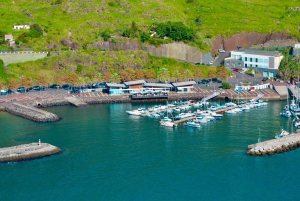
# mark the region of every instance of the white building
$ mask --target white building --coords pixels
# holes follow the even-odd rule
[[[13,29],[30,29],[30,25],[14,25]]]
[[[268,51],[256,50],[245,49],[241,50],[231,51],[230,58],[225,59],[224,63],[226,67],[231,67],[250,68],[255,69],[261,73],[262,73],[264,77],[273,77],[277,74],[280,63],[283,57],[279,52]]]

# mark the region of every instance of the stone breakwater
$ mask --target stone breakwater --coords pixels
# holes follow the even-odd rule
[[[253,144],[254,145],[249,145],[248,148],[247,154],[250,155],[254,156],[258,156],[273,155],[273,154],[286,152],[297,148],[300,147],[300,130],[298,130],[297,134],[295,134],[284,137],[278,139],[274,139],[259,143]]]
[[[12,162],[25,161],[34,159],[48,156],[60,153],[62,150],[59,148],[47,143],[29,143],[31,144],[26,144],[15,146],[0,149],[0,162],[4,163],[5,162]]]
[[[56,115],[52,113],[46,111],[33,107],[24,105],[17,103],[12,103],[14,104],[6,105],[5,107],[5,111],[14,115],[15,115],[32,120],[32,121],[43,122],[51,122],[58,121],[60,118]]]

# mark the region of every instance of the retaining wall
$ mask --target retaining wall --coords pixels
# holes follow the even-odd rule
[[[5,66],[6,66],[12,63],[16,63],[30,61],[34,61],[36,60],[45,58],[47,56],[48,52],[33,52],[30,51],[26,52],[0,52],[0,59],[4,60],[3,61]]]

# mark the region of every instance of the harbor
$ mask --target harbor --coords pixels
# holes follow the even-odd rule
[[[59,148],[47,143],[42,143],[39,139],[39,142],[35,143],[25,144],[9,147],[4,148],[0,148],[0,161],[1,163],[10,162],[14,162],[25,161],[44,157],[60,153],[62,150]]]

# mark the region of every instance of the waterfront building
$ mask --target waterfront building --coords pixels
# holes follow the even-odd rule
[[[171,84],[157,83],[145,83],[144,82],[143,87],[146,91],[161,92],[168,92],[172,91],[173,87]]]
[[[125,85],[124,84],[112,83],[106,83],[107,91],[109,94],[114,95],[118,95],[123,94],[123,90],[125,87]]]
[[[128,89],[132,89],[143,88],[143,84],[147,83],[146,82],[145,80],[135,80],[137,81],[132,81],[124,82],[126,88]]]
[[[231,51],[230,56],[230,58],[226,58],[224,61],[224,65],[227,67],[238,68],[251,68],[256,70],[260,73],[265,77],[269,77],[271,78],[275,76],[278,72],[278,69],[281,61],[283,57],[279,52],[273,51],[254,50],[252,49],[241,49],[239,50]]]
[[[186,82],[182,82],[172,83],[172,85],[173,85],[176,92],[188,92],[193,91],[194,85],[195,84],[197,83],[194,81],[184,81]]]

